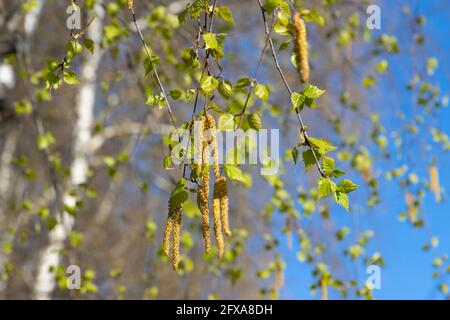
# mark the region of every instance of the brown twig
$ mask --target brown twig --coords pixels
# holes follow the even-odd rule
[[[275,47],[272,38],[270,34],[270,30],[268,25],[265,10],[261,0],[257,0],[261,11],[264,24],[265,28],[265,32],[268,36],[269,42],[271,48],[272,54],[276,68],[279,73],[286,88],[290,96],[292,96],[292,91],[280,66]],[[311,150],[313,154],[316,164],[318,170],[322,177],[326,177],[322,167],[319,161],[319,158],[316,153],[310,142],[305,125],[299,110],[295,109],[296,113],[300,126],[300,131],[303,137],[305,145],[307,145]]]

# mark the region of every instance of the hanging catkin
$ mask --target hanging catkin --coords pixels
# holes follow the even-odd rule
[[[131,9],[133,6],[133,0],[128,0],[128,9]]]
[[[440,203],[441,201],[441,193],[439,179],[439,174],[437,166],[433,164],[433,165],[430,166],[429,171],[430,186],[430,190],[434,193],[436,202]]]
[[[172,251],[173,267],[176,271],[178,268],[180,257],[180,238],[182,219],[182,205],[173,206],[171,200],[169,200],[169,211],[164,234],[163,243],[163,253],[165,256],[169,256],[170,248],[170,243],[172,232],[173,230],[173,246]]]
[[[405,196],[405,200],[407,207],[407,214],[410,221],[412,223],[416,222],[417,217],[417,212],[415,203],[415,199],[414,195],[408,192]]]
[[[170,244],[171,237],[173,228],[174,211],[170,200],[169,199],[169,205],[168,214],[163,240],[163,252],[165,256],[169,256]]]
[[[214,119],[212,115],[208,114],[206,115],[210,136],[210,141],[211,153],[213,161],[213,168],[215,179],[217,179],[220,177],[220,173],[218,157],[218,150],[216,134],[216,124]]]
[[[296,12],[293,17],[293,21],[295,40],[294,45],[296,60],[296,65],[300,75],[301,82],[305,83],[309,82],[309,78],[310,72],[308,51],[307,30],[306,25],[304,21],[301,17],[300,13]]]
[[[220,199],[217,194],[216,191],[216,187],[214,191],[213,208],[214,228],[217,245],[218,249],[218,253],[219,257],[222,257],[224,252],[224,243],[222,231],[221,215],[220,204]]]
[[[197,151],[197,162],[194,166],[198,178],[201,174],[203,180],[203,184],[198,188],[197,195],[197,199],[199,207],[201,212],[202,218],[202,234],[204,239],[205,245],[205,251],[209,253],[211,246],[210,242],[209,209],[208,199],[209,193],[209,172],[205,172],[203,175],[202,174],[202,169],[207,165],[208,161],[208,153],[209,149],[207,145],[206,137],[207,125],[206,117],[202,115],[198,132],[197,143],[198,148]]]
[[[227,183],[226,178],[223,176],[216,180],[215,185],[215,193],[217,189],[217,195],[220,200],[220,207],[221,219],[225,234],[228,236],[231,236],[231,231],[229,225],[229,205],[228,194]]]
[[[173,239],[173,269],[176,271],[178,268],[179,263],[180,259],[180,244],[181,236],[182,214],[182,206],[178,206],[175,208],[174,215]]]

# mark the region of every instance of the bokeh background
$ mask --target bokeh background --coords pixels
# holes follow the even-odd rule
[[[288,1],[292,10],[311,9],[324,19],[324,25],[308,22],[312,84],[326,90],[315,108],[302,111],[310,135],[327,139],[339,148],[332,153],[337,163],[360,188],[351,194],[349,213],[330,199],[316,200],[317,173],[292,162],[291,149],[298,144],[298,123],[269,50],[264,55],[257,81],[270,89],[267,102],[252,96],[247,112],[260,114],[263,128],[280,129],[282,166],[279,176],[260,177],[258,166],[242,165],[244,182],[229,181],[230,219],[234,235],[227,240],[225,259],[203,253],[199,214],[194,195],[185,203],[182,244],[182,261],[179,272],[173,272],[169,259],[161,256],[161,244],[170,193],[183,174],[179,167],[164,168],[171,122],[166,108],[145,103],[158,89],[152,77],[145,74],[144,62],[146,57],[125,0],[58,1],[54,0],[0,1],[0,299],[350,299],[448,299],[450,207],[448,203],[450,111],[447,107],[450,71],[446,59],[450,52],[448,40],[450,2],[440,0],[420,1],[360,1],[356,0]],[[169,98],[178,126],[190,120],[194,100],[187,90],[196,88],[201,69],[187,65],[182,51],[196,46],[197,20],[188,19],[180,25],[177,17],[189,1],[133,1],[138,23],[152,54],[159,57],[158,71]],[[213,32],[226,34],[222,70],[212,65],[212,72],[234,83],[242,77],[253,77],[266,38],[258,1],[218,1],[218,6],[228,6],[234,18],[234,25],[218,17],[213,24]],[[292,60],[292,36],[272,32],[277,52],[288,82],[297,93],[303,88]],[[233,112],[241,109],[247,92],[236,88],[230,100],[218,95],[213,102],[223,110]],[[369,290],[365,284],[369,264],[381,266],[381,289]],[[381,8],[381,30],[368,30],[366,8],[373,3]],[[66,9],[75,3],[80,9],[82,30],[69,31]],[[70,265],[81,267],[81,289],[68,290],[66,268]],[[62,63],[66,68],[63,82],[56,81]],[[430,173],[430,168],[439,174],[438,188]],[[77,41],[84,49],[72,57]],[[91,54],[86,38],[92,40],[95,48]],[[177,98],[174,89],[183,92],[182,98]],[[200,42],[200,59],[205,58]],[[270,24],[274,15],[267,14]]]

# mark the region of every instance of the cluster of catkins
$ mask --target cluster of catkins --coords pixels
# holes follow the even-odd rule
[[[197,135],[198,139],[196,152],[197,156],[196,163],[193,164],[193,170],[197,179],[202,182],[199,186],[197,192],[197,201],[201,212],[202,220],[202,233],[205,244],[205,251],[209,252],[211,248],[210,231],[209,202],[209,193],[210,171],[209,159],[212,157],[212,164],[215,180],[213,194],[213,202],[212,206],[213,210],[214,228],[219,257],[222,257],[224,253],[224,246],[223,231],[227,236],[231,236],[231,231],[229,226],[228,209],[228,199],[227,182],[225,177],[220,175],[220,171],[218,159],[218,150],[216,136],[216,124],[214,119],[210,114],[206,114],[201,117],[199,129]],[[180,237],[182,217],[182,205],[174,207],[169,200],[169,212],[167,220],[163,243],[163,253],[167,256],[169,256],[171,235],[173,231],[173,268],[177,270],[180,258]]]
[[[309,62],[308,49],[307,30],[306,25],[299,12],[298,12],[293,15],[294,37],[295,35],[294,48],[295,52],[296,64],[298,70],[300,74],[300,79],[303,84],[309,82],[310,71]]]

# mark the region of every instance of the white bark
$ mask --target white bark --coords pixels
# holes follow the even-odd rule
[[[0,157],[0,225],[2,224],[5,214],[7,201],[10,188],[11,176],[12,174],[10,165],[14,155],[16,148],[19,132],[18,128],[14,128],[9,132],[7,133],[4,144],[1,156]]]
[[[96,91],[96,75],[100,65],[103,52],[98,45],[101,41],[104,15],[104,11],[101,3],[95,6],[96,19],[93,21],[88,30],[88,37],[93,40],[96,45],[93,55],[86,54],[86,60],[82,66],[80,79],[82,84],[80,90],[77,100],[77,120],[74,129],[74,139],[73,152],[74,158],[71,167],[71,177],[70,182],[73,187],[86,182],[88,170],[89,145],[93,123]],[[57,267],[60,261],[60,252],[63,247],[65,242],[73,228],[75,222],[74,217],[65,212],[57,220],[57,224],[54,229],[50,232],[48,245],[43,252],[41,256],[37,277],[34,289],[34,298],[45,300],[50,299],[55,286],[55,273],[50,271],[51,267]],[[76,199],[67,193],[64,198],[64,204],[70,207],[74,207]]]

